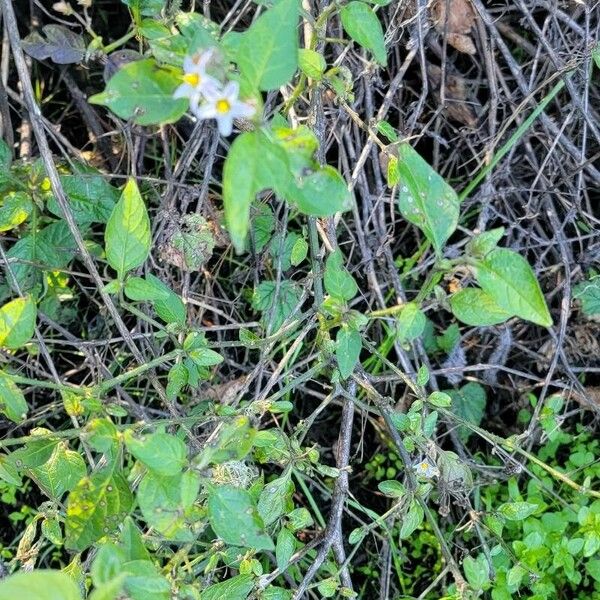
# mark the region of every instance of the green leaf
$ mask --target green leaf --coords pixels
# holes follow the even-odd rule
[[[29,194],[22,191],[12,191],[2,195],[0,207],[0,232],[8,231],[16,227],[25,222],[33,210],[34,205]]]
[[[303,49],[303,48],[298,51],[298,61],[300,70],[308,77],[317,81],[321,79],[326,67],[326,63],[324,57],[319,53],[310,49]]]
[[[331,166],[326,165],[300,180],[299,186],[289,189],[293,190],[286,196],[288,200],[294,203],[302,213],[310,216],[325,217],[333,215],[337,212],[349,210],[351,198],[345,181],[339,172]]]
[[[132,496],[127,482],[120,473],[113,473],[113,464],[97,471],[90,476],[82,479],[70,493],[67,499],[66,518],[66,537],[65,544],[66,548],[77,551],[83,551],[103,536],[115,531],[132,508]]]
[[[165,297],[157,297],[152,301],[154,309],[160,318],[169,323],[176,323],[181,325],[185,325],[187,317],[186,307],[179,295],[174,292],[164,283],[159,279],[150,273],[148,273],[145,279],[156,291],[161,290]]]
[[[283,190],[290,176],[287,158],[283,149],[269,141],[264,134],[259,131],[241,133],[234,141],[226,158],[223,173],[223,199],[226,225],[235,248],[239,253],[244,250],[246,237],[249,227],[250,207],[257,193],[265,189]]]
[[[18,349],[25,345],[31,338],[34,335],[37,313],[36,305],[31,296],[17,298],[0,307],[0,347],[11,349]]]
[[[434,391],[429,396],[427,399],[428,403],[434,406],[443,408],[451,406],[452,400],[451,396],[444,392]]]
[[[27,417],[28,406],[24,396],[9,374],[0,371],[0,412],[4,413],[12,422],[19,423]]]
[[[99,549],[92,564],[90,572],[94,586],[99,586],[115,578],[122,570],[122,565],[127,559],[124,551],[113,543],[109,542],[102,545]]]
[[[0,138],[0,173],[2,172],[7,173],[10,169],[12,162],[12,152],[10,147],[7,142]]]
[[[404,343],[411,342],[421,336],[426,326],[426,317],[420,308],[418,303],[414,302],[408,302],[402,309],[396,323],[396,333],[398,340]]]
[[[469,556],[465,557],[463,563],[463,567],[467,581],[472,586],[474,590],[482,590],[489,582],[489,566],[484,554],[481,554],[475,559]]]
[[[268,325],[270,320],[272,332],[280,329],[283,324],[296,308],[301,297],[300,289],[296,283],[290,280],[282,280],[278,287],[276,282],[272,281],[265,281],[261,283],[255,291],[253,299],[253,307],[257,310],[263,312],[263,324]]]
[[[125,434],[124,438],[128,449],[135,458],[139,460],[150,470],[159,475],[170,476],[179,474],[182,470],[187,459],[187,448],[184,442],[177,437],[166,433],[156,433],[143,435],[136,438],[129,429]]]
[[[294,535],[286,527],[282,527],[279,532],[277,537],[275,551],[277,567],[282,573],[287,568],[289,561],[295,550],[296,542]]]
[[[458,390],[444,390],[452,399],[452,410],[455,414],[474,425],[479,426],[482,420],[485,411],[487,399],[485,388],[478,383],[474,382],[469,382]],[[461,425],[458,429],[459,438],[465,443],[473,432],[469,428]]]
[[[339,248],[329,255],[326,261],[324,275],[324,282],[325,288],[328,294],[343,301],[351,300],[358,293],[358,286],[352,275],[348,272],[343,263],[344,259]]]
[[[336,345],[335,352],[339,371],[342,379],[346,379],[350,377],[359,360],[361,349],[362,351],[362,335],[355,329],[351,328],[346,325],[342,325],[339,329],[336,336]]]
[[[120,280],[129,271],[143,264],[149,254],[151,242],[150,220],[143,200],[134,179],[130,179],[126,185],[119,201],[115,207],[107,223],[105,235],[105,245],[107,262],[117,271]]]
[[[253,502],[249,493],[245,490],[228,485],[216,487],[210,491],[208,501],[208,515],[211,526],[218,537],[228,544],[262,550],[274,550],[275,547],[271,539],[264,531],[264,525]]]
[[[158,16],[165,6],[165,0],[122,0],[123,3],[139,13],[139,15],[148,16]]]
[[[246,600],[254,586],[253,577],[250,575],[244,574],[232,577],[222,582],[211,585],[202,591],[202,600]]]
[[[406,493],[406,489],[404,485],[398,481],[392,480],[386,480],[388,481],[383,481],[378,484],[378,489],[385,495],[390,497],[397,498],[403,497]]]
[[[12,575],[0,582],[0,600],[15,600],[19,599],[38,600],[81,600],[81,594],[74,580],[65,573],[53,570],[35,570],[30,572],[22,571]]]
[[[256,213],[253,217],[251,222],[252,232],[251,236],[254,243],[254,251],[257,253],[261,252],[268,243],[275,228],[275,218],[272,210],[270,206],[261,202],[255,205]]]
[[[395,129],[389,122],[385,121],[379,121],[376,125],[378,132],[385,136],[388,140],[393,143],[398,141],[399,139]],[[389,156],[390,160],[397,157]]]
[[[304,238],[298,238],[294,243],[291,251],[290,260],[292,266],[297,266],[305,260],[307,256],[309,247],[308,244]]]
[[[181,474],[170,476],[159,475],[155,472],[149,471],[143,478],[137,490],[137,499],[144,519],[149,526],[153,527],[167,539],[180,542],[191,542],[195,536],[190,518],[194,518],[195,523],[199,521],[197,516],[188,513],[189,505],[184,504],[184,500],[189,502],[188,488],[182,495],[182,488],[183,482]]]
[[[286,474],[266,484],[259,498],[257,507],[258,513],[262,519],[265,526],[271,525],[288,510],[294,507],[290,505],[292,495],[294,491],[294,486],[290,479],[290,475]]]
[[[150,560],[134,560],[126,562],[122,565],[122,572],[126,575],[124,586],[128,598],[132,600],[171,600],[171,586],[168,580],[160,574],[156,566]]]
[[[587,316],[594,316],[600,314],[600,276],[596,276],[587,281],[580,283],[573,288],[573,297],[581,302],[581,311]]]
[[[119,538],[119,543],[124,552],[128,560],[150,560],[150,554],[147,549],[140,531],[134,522],[132,518],[128,516],[124,521]]]
[[[64,443],[60,443],[55,446],[52,454],[47,462],[40,466],[31,469],[31,473],[33,474],[38,485],[52,500],[59,501],[64,493],[73,489],[77,484],[86,474],[86,466],[85,462],[79,453],[69,449]]]
[[[523,520],[537,511],[538,505],[533,503],[525,502],[507,502],[498,507],[498,512],[507,519],[513,521],[519,521]]]
[[[372,9],[363,2],[354,1],[349,3],[341,9],[340,14],[343,27],[347,34],[357,43],[372,53],[378,63],[384,66],[387,64],[387,58],[383,30],[380,21]]]
[[[476,271],[477,280],[484,291],[494,298],[499,307],[508,312],[542,326],[548,327],[552,326],[552,319],[549,312],[542,292],[533,271],[525,259],[517,253],[507,249],[496,249],[489,253],[484,260],[478,263]]]
[[[119,191],[106,181],[105,177],[90,169],[81,168],[81,172],[71,175],[62,175],[60,179],[74,217],[77,223],[81,225],[92,223],[106,223],[109,218],[114,207],[119,198]],[[47,208],[55,215],[62,217],[63,213],[55,198],[52,194],[47,201]]]
[[[466,250],[468,255],[478,258],[483,258],[490,252],[495,249],[499,241],[503,237],[505,230],[503,226],[489,231],[485,231],[474,236],[467,245]]]
[[[270,9],[258,18],[242,36],[237,53],[238,66],[242,74],[253,87],[264,91],[276,89],[289,82],[298,67],[298,27],[299,5],[298,0],[281,0],[274,8]]]
[[[398,150],[399,156],[398,168],[401,180],[399,188],[399,209],[403,216],[410,222],[420,228],[439,254],[445,243],[455,230],[458,223],[459,211],[459,202],[455,191],[445,181],[409,144],[404,143],[400,145]]]
[[[465,288],[452,295],[450,299],[450,306],[455,317],[465,324],[475,326],[486,326],[495,325],[503,322],[512,317],[513,313],[508,312],[499,306],[491,295],[483,290],[476,288]]]
[[[166,299],[169,295],[163,286],[159,286],[151,280],[135,276],[133,277],[129,277],[125,283],[124,290],[125,295],[132,301],[153,301]]]
[[[149,59],[128,63],[118,70],[109,80],[104,91],[89,98],[90,103],[106,106],[123,119],[130,120],[139,125],[163,124],[175,122],[184,114],[188,107],[188,101],[184,99],[173,99],[173,94],[181,82],[180,78],[175,70],[159,67],[154,60]]]
[[[403,516],[400,532],[400,539],[408,539],[413,532],[420,526],[424,519],[424,513],[423,509],[416,500],[413,500],[406,515]]]

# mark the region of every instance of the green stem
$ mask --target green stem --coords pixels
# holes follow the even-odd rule
[[[179,349],[176,349],[166,354],[108,380],[101,383],[94,388],[97,393],[102,394],[106,393],[110,389],[120,385],[125,382],[136,377],[161,365],[175,359],[183,354],[183,350]]]

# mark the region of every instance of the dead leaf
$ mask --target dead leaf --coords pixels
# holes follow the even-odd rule
[[[477,108],[480,108],[479,102],[473,97],[470,97],[469,91],[465,80],[458,75],[446,73],[443,98],[445,111],[449,118],[465,125],[470,128],[476,128],[478,120]],[[436,65],[428,64],[427,69],[428,78],[431,89],[434,96],[438,102],[442,102],[442,69]]]
[[[447,42],[458,51],[472,55],[476,53],[476,48],[470,36],[469,35],[476,20],[476,14],[471,4],[470,0],[435,0],[432,5],[431,10],[431,15],[433,23],[439,33],[446,36]]]

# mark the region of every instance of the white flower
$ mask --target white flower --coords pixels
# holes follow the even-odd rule
[[[427,459],[425,459],[413,465],[413,469],[416,471],[417,475],[429,479],[435,476],[439,476],[439,471],[435,464]]]
[[[183,65],[184,69],[183,82],[175,91],[173,95],[174,99],[183,98],[189,98],[190,102],[190,109],[195,110],[202,98],[208,90],[216,89],[221,85],[216,79],[206,73],[206,67],[213,55],[213,50],[209,49],[204,52],[185,57]]]
[[[223,136],[227,136],[231,134],[233,127],[233,120],[237,118],[245,118],[250,117],[254,114],[256,109],[252,106],[246,103],[239,101],[238,97],[239,93],[239,85],[236,81],[231,81],[222,88],[216,88],[206,89],[203,93],[206,102],[195,109],[194,112],[198,119],[205,119],[216,118],[219,131]]]

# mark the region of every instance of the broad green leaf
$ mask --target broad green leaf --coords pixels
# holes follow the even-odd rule
[[[402,523],[399,535],[401,539],[408,539],[411,535],[422,523],[424,519],[424,513],[423,509],[416,500],[413,500],[407,513],[402,517]]]
[[[64,443],[59,443],[55,447],[53,452],[48,461],[42,465],[31,469],[31,472],[40,488],[53,500],[59,501],[64,493],[73,489],[77,484],[86,474],[86,466],[85,462],[79,453],[69,449]]]
[[[166,299],[169,295],[163,286],[157,286],[152,280],[134,276],[127,279],[125,283],[124,290],[125,295],[132,301],[153,301]]]
[[[339,329],[336,336],[336,343],[335,352],[339,371],[342,379],[346,379],[350,377],[359,360],[362,347],[362,335],[355,329],[351,328],[346,325],[342,325]]]
[[[289,82],[298,67],[298,27],[299,5],[298,0],[281,0],[275,7],[270,9],[258,18],[242,36],[237,53],[238,66],[244,78],[254,87],[264,91],[276,89]]]
[[[253,577],[251,575],[243,574],[229,578],[225,581],[211,585],[202,591],[202,600],[246,600],[254,585]]]
[[[143,264],[149,254],[151,243],[150,220],[143,200],[140,194],[135,180],[130,179],[126,185],[119,201],[113,210],[106,227],[105,236],[105,246],[107,262],[117,271],[120,279],[129,271]]]
[[[271,207],[264,203],[260,202],[255,204],[256,211],[251,220],[251,238],[254,244],[254,250],[257,254],[262,251],[269,241],[275,228],[275,218]]]
[[[36,304],[31,296],[17,298],[0,307],[0,347],[10,349],[18,349],[25,345],[31,338],[34,334],[37,314]]]
[[[113,465],[109,465],[87,477],[83,478],[70,493],[67,499],[66,518],[66,537],[65,544],[66,548],[77,551],[83,551],[103,536],[115,531],[132,508],[132,496],[127,482],[120,473],[113,473]]]
[[[34,206],[31,198],[28,193],[21,191],[5,193],[0,201],[0,232],[8,231],[16,227],[25,222],[33,210]]]
[[[22,481],[18,470],[10,456],[0,454],[0,479],[13,486],[21,487]]]
[[[92,170],[82,168],[81,172],[70,175],[64,175],[60,177],[63,188],[67,196],[69,205],[78,224],[99,223],[106,223],[110,216],[119,197],[119,191],[107,182],[104,176]],[[63,214],[54,196],[50,195],[47,201],[47,208],[56,215],[62,218]]]
[[[182,475],[169,476],[159,475],[151,471],[143,477],[137,491],[137,499],[144,519],[149,526],[153,527],[167,539],[180,542],[188,542],[194,539],[193,522],[201,523],[194,511],[188,512],[191,506],[184,504],[184,499],[189,502],[189,495],[182,496]]]
[[[451,406],[452,402],[452,398],[446,393],[438,391],[434,391],[427,397],[427,402],[434,406],[444,408]]]
[[[351,198],[346,183],[338,171],[331,166],[327,165],[300,179],[297,187],[290,187],[286,199],[294,203],[302,213],[310,216],[325,217],[333,215],[337,212],[349,210]]]
[[[381,492],[387,496],[396,498],[400,498],[406,494],[406,489],[404,485],[398,481],[394,480],[386,480],[388,481],[383,481],[378,484],[378,488]]]
[[[141,16],[158,16],[165,6],[166,0],[122,0],[122,2],[133,10],[138,12]]]
[[[0,371],[0,412],[5,414],[12,422],[19,423],[27,417],[28,406],[24,396],[9,374]]]
[[[469,382],[457,390],[452,389],[444,391],[452,398],[452,411],[460,417],[474,425],[479,426],[482,420],[485,410],[487,398],[485,388],[478,383],[474,382]],[[461,425],[458,429],[458,435],[463,442],[466,442],[473,432],[467,427]]]
[[[125,574],[121,574],[110,581],[95,588],[87,598],[90,600],[118,600],[120,594],[122,590],[125,579]]]
[[[11,166],[12,162],[12,152],[10,147],[7,142],[0,138],[0,173],[4,172],[4,173],[8,172]]]
[[[169,476],[178,475],[182,470],[187,458],[187,449],[185,443],[176,436],[159,432],[135,437],[129,429],[125,434],[124,438],[128,449],[134,457],[141,461],[148,469],[159,475]]]
[[[257,504],[258,513],[262,519],[265,526],[271,525],[273,523],[286,512],[294,507],[290,500],[294,491],[294,486],[288,473],[266,484],[262,491]]]
[[[186,306],[179,295],[174,292],[165,284],[159,279],[150,273],[148,273],[145,279],[156,291],[160,290],[164,293],[164,297],[156,298],[152,301],[154,309],[160,318],[169,323],[176,323],[184,326],[187,318]]]
[[[276,546],[275,551],[277,567],[281,572],[285,571],[291,557],[295,551],[296,543],[294,535],[286,527],[282,527],[279,532],[276,541]]]
[[[42,281],[42,270],[51,271],[62,269],[68,265],[76,254],[76,245],[65,221],[59,221],[49,225],[38,231],[33,231],[28,235],[19,240],[7,253],[7,257],[14,260],[11,265],[12,271],[22,290],[30,290]]]
[[[90,420],[85,427],[84,434],[86,443],[96,451],[108,454],[117,446],[119,435],[117,428],[108,418],[103,417]]]
[[[358,293],[358,286],[355,280],[345,267],[343,263],[343,255],[339,249],[329,255],[326,261],[324,275],[324,281],[325,289],[329,295],[344,301],[349,301]]]
[[[400,175],[399,196],[399,209],[403,216],[410,222],[420,228],[439,254],[445,243],[455,230],[458,222],[459,212],[459,202],[455,191],[445,181],[409,144],[405,143],[399,146],[398,151],[399,155],[398,170]]]
[[[475,326],[486,326],[495,325],[503,322],[512,317],[513,313],[507,312],[497,304],[494,298],[488,293],[481,289],[475,288],[465,288],[452,295],[450,299],[450,306],[455,317],[465,324]]]
[[[470,556],[465,557],[463,564],[464,573],[467,580],[474,590],[482,590],[489,582],[489,566],[484,554],[481,554],[475,559]]]
[[[402,309],[396,323],[396,334],[398,339],[403,343],[411,342],[422,335],[426,325],[426,317],[416,302],[408,302]]]
[[[252,448],[256,432],[251,426],[249,418],[245,416],[239,416],[229,423],[225,423],[219,432],[214,444],[207,445],[193,460],[194,468],[200,471],[205,469],[211,464],[219,464],[230,461],[241,460],[249,453]]]
[[[383,30],[380,22],[377,16],[369,6],[362,2],[354,1],[341,8],[340,15],[343,27],[347,34],[357,43],[372,53],[378,63],[384,66],[387,64],[387,57]]]
[[[272,281],[265,281],[260,284],[254,293],[253,302],[253,307],[257,310],[263,312],[263,322],[265,326],[271,324],[271,331],[277,331],[296,308],[301,297],[300,289],[296,283],[290,280],[282,280],[278,287],[276,282]]]
[[[122,565],[122,573],[126,575],[124,586],[128,598],[132,600],[169,600],[172,598],[171,593],[171,586],[168,580],[160,574],[156,566],[150,560],[134,560],[126,562]]]
[[[300,70],[308,77],[317,81],[321,79],[326,68],[326,63],[323,55],[313,50],[301,48],[298,52],[298,61]]]
[[[212,489],[209,493],[208,504],[208,515],[211,526],[218,537],[228,544],[262,550],[274,550],[275,547],[271,539],[264,531],[264,524],[258,513],[250,495],[246,490],[229,485],[223,485]]]
[[[259,131],[241,133],[234,141],[226,158],[223,173],[223,199],[226,225],[234,246],[238,252],[243,252],[245,245],[245,241],[249,226],[250,207],[257,193],[265,189],[274,189],[280,193],[287,187],[287,181],[291,177],[286,155],[283,149],[269,141],[264,134]]]
[[[16,450],[10,456],[11,462],[19,469],[25,468],[30,469],[41,466],[49,460],[54,450],[55,446],[59,443],[59,439],[52,435],[51,431],[41,428],[35,428],[30,431],[30,439],[27,444]]]
[[[286,515],[286,517],[289,523],[288,526],[293,531],[297,531],[309,527],[313,525],[313,521],[312,517],[307,509],[303,507],[294,509],[294,510]]]
[[[282,271],[287,271],[292,265],[292,254],[295,246],[298,241],[303,241],[303,238],[298,234],[294,232],[288,232],[282,242],[282,235],[277,235],[273,237],[269,246],[269,251],[276,269],[280,266]]]
[[[132,518],[128,516],[124,521],[119,538],[119,543],[121,548],[125,553],[127,560],[150,560],[150,554],[145,544],[140,531],[134,522]]]
[[[573,297],[581,302],[581,311],[587,316],[594,316],[600,314],[600,276],[595,276],[589,280],[578,284],[573,289]]]
[[[393,126],[389,122],[385,121],[379,121],[376,125],[377,130],[388,139],[391,143],[397,142],[399,138]],[[391,160],[392,156],[389,156],[390,160]]]
[[[142,125],[163,124],[175,122],[184,114],[188,107],[188,101],[184,99],[173,99],[173,94],[181,82],[176,70],[159,67],[153,59],[147,59],[129,63],[118,70],[109,80],[104,91],[89,98],[90,103],[106,106],[123,119],[131,120],[137,124]]]
[[[109,542],[100,546],[91,567],[90,572],[94,586],[99,586],[115,578],[122,570],[123,563],[127,561],[126,553],[114,543]]]
[[[467,254],[477,258],[483,258],[490,252],[495,249],[499,241],[503,236],[505,231],[504,226],[487,231],[485,231],[474,236],[468,243],[466,248]]]
[[[292,266],[297,266],[305,260],[307,256],[309,247],[308,244],[304,238],[298,238],[293,245],[291,253],[290,260]]]
[[[81,600],[82,596],[74,580],[68,574],[58,571],[41,569],[28,572],[22,571],[8,577],[0,582],[0,600]]]
[[[47,518],[42,521],[41,528],[43,536],[47,539],[53,544],[57,546],[62,546],[64,539],[62,533],[60,522],[57,518]]]
[[[498,513],[505,517],[507,519],[513,521],[519,521],[523,520],[537,511],[538,505],[533,503],[525,502],[507,502],[498,507]]]
[[[496,249],[489,253],[484,260],[478,263],[476,271],[477,280],[480,285],[496,302],[502,309],[519,317],[545,327],[551,327],[552,321],[544,297],[533,271],[526,260],[519,254],[507,249]]]

